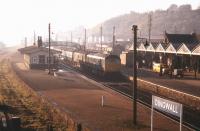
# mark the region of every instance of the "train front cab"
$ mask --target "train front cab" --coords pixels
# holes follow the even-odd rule
[[[110,55],[106,57],[105,60],[104,75],[114,76],[120,74],[121,66],[121,61],[119,57],[115,55]]]

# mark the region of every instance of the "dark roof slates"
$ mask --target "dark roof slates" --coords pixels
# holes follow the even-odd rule
[[[167,38],[169,43],[184,43],[191,44],[195,44],[199,43],[198,39],[197,39],[196,35],[192,34],[167,34],[166,32],[165,36],[166,34],[166,38]]]

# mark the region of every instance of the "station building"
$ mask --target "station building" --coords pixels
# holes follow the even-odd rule
[[[49,63],[49,49],[45,47],[42,46],[42,41],[41,37],[38,37],[38,45],[34,45],[18,49],[18,50],[23,56],[24,60],[24,64],[30,69],[48,69]],[[56,69],[58,65],[58,58],[61,53],[62,52],[52,49],[50,51],[50,66],[52,69]]]
[[[162,41],[158,42],[151,42],[149,43],[145,42],[141,42],[137,43],[137,62],[139,67],[143,67],[152,69],[153,63],[162,63],[162,64],[174,69],[180,69],[192,71],[196,71],[200,72],[200,41],[195,33],[189,34],[169,34],[165,32],[164,38]],[[128,51],[123,52],[120,56],[122,65],[131,67],[133,64],[133,47],[130,47]]]

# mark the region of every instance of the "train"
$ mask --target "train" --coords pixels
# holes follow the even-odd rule
[[[120,74],[121,66],[121,61],[119,56],[110,54],[106,54],[95,51],[88,51],[72,49],[64,49],[63,51],[62,49],[62,54],[61,54],[65,61],[75,67],[79,68],[84,71],[86,71],[95,74],[101,75],[105,75]]]
[[[120,58],[118,56],[109,54],[95,53],[90,53],[86,55],[86,60],[84,62],[80,62],[81,66],[82,69],[93,73],[95,74],[102,75],[110,75],[120,73],[121,63]]]

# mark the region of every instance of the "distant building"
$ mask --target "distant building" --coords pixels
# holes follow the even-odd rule
[[[24,60],[24,64],[30,69],[47,69],[49,64],[49,49],[42,46],[43,45],[41,37],[38,37],[38,45],[28,46],[27,47],[18,49],[18,50],[22,55],[23,53]],[[58,60],[58,56],[62,53],[59,51],[51,49],[50,52],[50,64],[51,68],[57,68]]]

